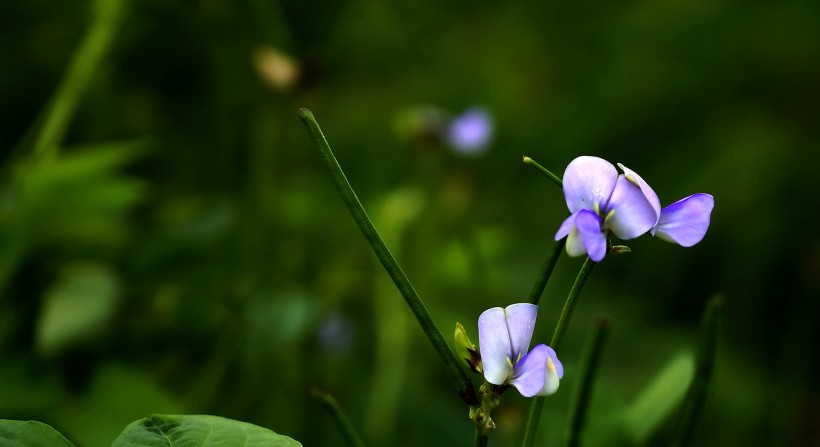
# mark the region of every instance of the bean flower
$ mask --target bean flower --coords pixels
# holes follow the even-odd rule
[[[619,164],[624,173],[619,175],[616,168],[609,162],[598,157],[582,156],[572,161],[566,169],[563,178],[563,186],[566,202],[571,214],[562,224],[555,236],[556,241],[567,236],[566,250],[571,257],[588,254],[593,261],[598,262],[602,260],[607,250],[607,239],[610,233],[622,240],[629,240],[648,233],[661,239],[687,247],[695,244],[703,238],[708,228],[714,201],[712,195],[700,193],[682,199],[662,209],[658,197],[652,188],[636,173],[623,165]]]
[[[541,343],[528,352],[537,314],[537,306],[529,303],[517,303],[504,308],[498,307],[488,309],[480,315],[478,323],[480,352],[484,377],[490,383],[496,385],[512,385],[526,398],[538,395],[545,396],[556,392],[563,374],[563,368],[553,349]]]

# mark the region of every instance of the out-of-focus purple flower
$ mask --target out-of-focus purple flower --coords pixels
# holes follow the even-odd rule
[[[478,323],[480,351],[484,378],[490,383],[496,385],[512,385],[525,397],[550,395],[557,391],[560,380],[563,376],[563,368],[553,349],[541,343],[528,352],[537,313],[537,306],[529,303],[517,303],[504,308],[496,307],[487,310],[480,315]]]
[[[446,140],[451,147],[458,152],[463,154],[474,155],[483,152],[488,146],[491,141],[494,129],[494,125],[492,117],[486,109],[482,108],[472,108],[451,120],[446,133]]]
[[[662,209],[657,195],[639,175],[623,165],[618,166],[625,172],[620,175],[612,164],[598,157],[581,156],[571,162],[564,173],[563,186],[567,205],[572,214],[562,224],[555,236],[556,241],[567,236],[567,253],[572,256],[589,255],[592,260],[598,262],[602,260],[607,250],[607,237],[610,232],[622,240],[629,240],[648,232],[661,239],[688,247],[700,241],[708,228],[714,202],[711,195],[701,193],[690,196]]]
[[[353,341],[355,334],[354,328],[348,319],[339,313],[335,312],[331,312],[325,316],[319,327],[318,336],[319,344],[327,351],[334,354],[340,354],[346,352],[350,347]]]

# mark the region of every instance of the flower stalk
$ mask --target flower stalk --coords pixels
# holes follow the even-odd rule
[[[545,176],[558,186],[563,188],[563,183],[561,179],[528,156],[523,156],[523,162],[528,165],[529,165]]]
[[[595,263],[590,257],[587,257],[578,274],[568,296],[549,346],[558,351],[578,299],[583,288]],[[533,447],[537,433],[545,399],[544,397],[535,397],[533,400],[525,429],[525,433],[524,440],[522,444],[523,447]]]
[[[335,157],[314,116],[310,110],[303,108],[297,113],[305,125],[314,143],[321,153],[322,158],[334,181],[335,185],[353,218],[377,257],[407,303],[430,342],[443,362],[459,394],[466,404],[471,406],[477,404],[477,398],[472,384],[445,340],[413,286],[387,247],[368,216]]]

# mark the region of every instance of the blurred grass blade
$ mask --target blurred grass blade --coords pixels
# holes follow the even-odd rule
[[[697,358],[695,373],[684,400],[675,432],[675,437],[672,445],[676,447],[683,447],[689,445],[700,415],[703,409],[708,392],[714,366],[719,335],[723,317],[724,298],[719,295],[713,297],[707,304],[703,317],[702,328],[703,332]]]
[[[686,389],[694,374],[694,358],[690,352],[681,352],[668,362],[665,368],[647,385],[639,396],[635,398],[625,411],[624,422],[627,433],[635,444],[643,445],[662,423],[666,420],[681,401],[686,393]]]
[[[524,156],[522,161],[526,164],[531,166],[544,175],[554,183],[558,186],[562,188],[563,184],[561,179],[528,156]]]
[[[352,447],[365,447],[365,444],[344,412],[334,397],[328,393],[315,388],[311,390],[313,396],[320,400],[325,408],[338,425],[348,443]]]
[[[592,268],[596,263],[587,256],[569,293],[549,346],[558,351],[564,335],[581,292],[591,272]],[[546,398],[544,397],[533,397],[525,431],[522,447],[531,447],[535,444],[535,440],[539,428],[540,418]]]
[[[321,153],[326,166],[329,170],[337,188],[356,223],[381,263],[405,300],[425,333],[442,360],[459,394],[468,405],[474,405],[477,401],[475,391],[470,381],[446,342],[441,332],[435,324],[414,288],[378,233],[348,181],[311,111],[303,108],[299,110],[299,115],[314,142]]]
[[[579,371],[580,380],[571,402],[567,434],[565,446],[574,447],[579,446],[586,418],[587,411],[591,397],[592,390],[604,347],[610,330],[610,320],[605,317],[597,317],[587,341]]]
[[[77,50],[60,84],[31,133],[31,150],[36,157],[50,157],[55,155],[82,96],[91,82],[93,76],[110,47],[123,14],[125,0],[95,0],[93,4],[93,24]],[[21,155],[28,152],[25,147],[21,147]]]

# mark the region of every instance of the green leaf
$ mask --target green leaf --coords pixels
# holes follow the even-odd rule
[[[35,421],[0,420],[0,444],[4,447],[74,447],[72,443],[47,424]]]
[[[646,386],[641,394],[635,398],[626,411],[625,418],[626,427],[632,438],[637,444],[643,444],[680,404],[694,375],[695,367],[694,355],[690,352],[681,352],[671,359],[663,370]]]
[[[301,447],[300,443],[286,436],[280,435],[270,430],[251,424],[215,416],[203,415],[154,415],[131,423],[114,442],[112,447],[179,447],[195,445],[200,447],[217,446],[229,447],[234,446]]]
[[[47,355],[54,354],[75,343],[91,339],[102,334],[116,306],[118,299],[117,280],[113,273],[104,265],[93,263],[80,263],[71,265],[63,271],[61,280],[53,286],[46,296],[43,308],[37,326],[37,347],[40,352]]]

